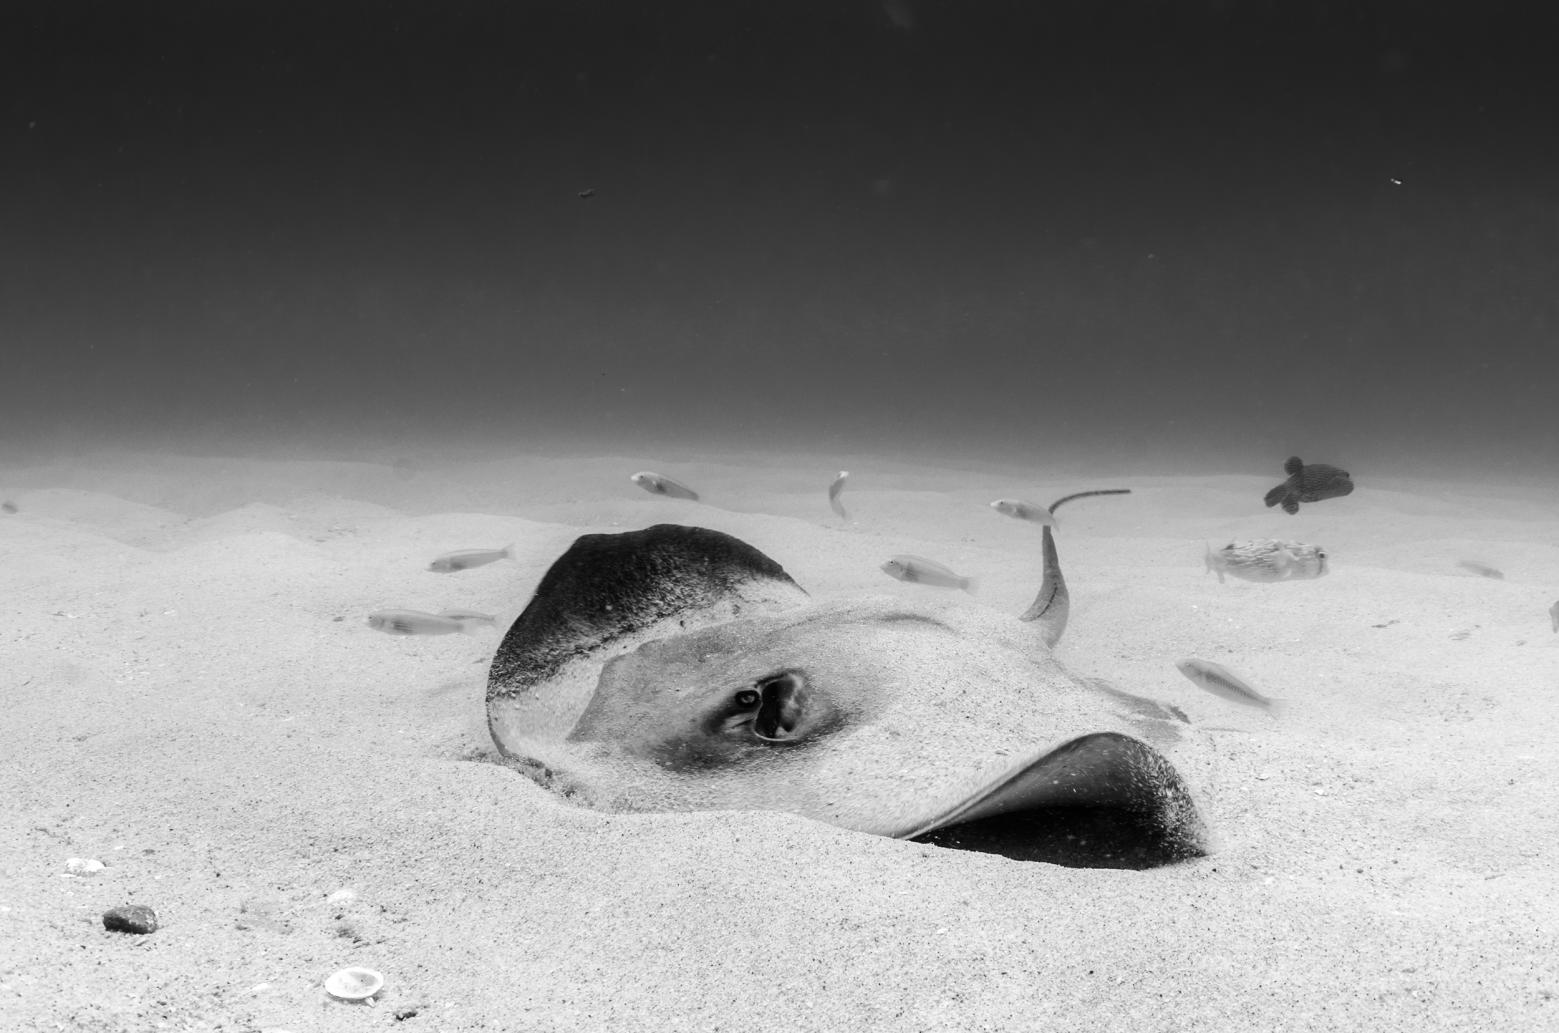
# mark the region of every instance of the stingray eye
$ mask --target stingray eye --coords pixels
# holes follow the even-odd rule
[[[751,689],[739,691],[734,698],[737,705],[743,708],[752,708],[757,706],[761,699],[759,692]]]
[[[783,742],[795,740],[801,736],[802,715],[805,709],[806,690],[803,678],[797,672],[784,672],[765,679],[760,683],[762,705],[753,721],[753,732],[761,739],[771,742]]]

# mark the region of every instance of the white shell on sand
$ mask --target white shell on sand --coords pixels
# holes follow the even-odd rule
[[[77,876],[90,876],[100,874],[106,867],[102,862],[95,859],[83,858],[69,858],[65,864],[65,874]]]
[[[384,977],[377,971],[361,967],[349,967],[336,972],[326,979],[324,984],[325,988],[332,996],[345,1000],[364,1000],[377,994],[384,986]]]

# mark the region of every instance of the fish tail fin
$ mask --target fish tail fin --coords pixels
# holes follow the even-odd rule
[[[511,542],[501,550],[504,557],[510,559],[515,559],[515,553],[516,543]]]
[[[1219,578],[1220,583],[1224,583],[1225,579],[1223,565],[1218,561],[1210,547],[1210,544],[1204,540],[1204,560],[1205,572],[1211,572],[1216,573]]]
[[[979,579],[975,577],[962,577],[960,587],[964,591],[972,595],[976,595],[979,585]]]
[[[1269,699],[1266,708],[1269,714],[1276,719],[1283,718],[1288,712],[1290,708],[1290,702],[1286,699],[1277,698],[1273,699]]]

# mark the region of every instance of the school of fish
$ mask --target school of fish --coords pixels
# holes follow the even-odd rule
[[[1320,578],[1328,573],[1328,555],[1322,547],[1290,540],[1251,539],[1232,541],[1216,550],[1204,545],[1204,566],[1224,582],[1226,575],[1260,584]],[[1297,515],[1302,504],[1344,497],[1355,491],[1349,472],[1327,464],[1305,464],[1295,455],[1283,464],[1288,479],[1265,494],[1264,504]],[[386,609],[369,614],[368,626],[387,634],[405,636],[473,634],[478,627],[497,627],[497,616],[464,609],[444,609],[437,613],[406,609]],[[1218,663],[1190,657],[1174,665],[1190,682],[1211,695],[1239,705],[1257,708],[1276,718],[1286,709],[1286,701],[1263,695],[1240,676]],[[881,564],[880,570],[898,581],[930,588],[975,592],[977,580],[937,561],[913,554],[897,554]],[[994,499],[989,505],[995,512],[1018,521],[1051,528],[1058,526],[1053,510],[1066,501],[1091,495],[1124,494],[1129,489],[1111,489],[1070,495],[1047,507],[1015,498]],[[427,570],[448,575],[513,558],[513,546],[455,550],[432,559]],[[680,481],[652,471],[639,471],[628,479],[646,492],[668,498],[699,502],[699,493]],[[851,521],[841,497],[850,472],[840,470],[827,487],[827,501],[834,514],[847,524]],[[1479,561],[1463,560],[1457,566],[1483,578],[1504,579],[1503,572]],[[1559,604],[1557,600],[1549,610],[1553,632],[1559,633]],[[15,513],[17,508],[7,501],[5,511]]]

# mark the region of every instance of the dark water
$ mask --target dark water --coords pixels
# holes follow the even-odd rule
[[[0,14],[0,348],[0,429],[12,445],[137,441],[192,449],[230,441],[593,441],[627,450],[647,443],[1129,457],[1170,470],[1276,472],[1289,453],[1366,472],[1480,467],[1532,474],[1559,466],[1559,82],[1552,50],[1559,22],[1554,4],[949,2],[877,0],[825,3],[388,3],[13,3]]]

